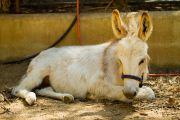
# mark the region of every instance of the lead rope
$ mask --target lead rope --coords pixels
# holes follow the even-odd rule
[[[169,74],[163,73],[165,74],[148,74],[148,76],[153,77],[168,76],[180,76],[180,73],[173,74]]]
[[[82,43],[80,31],[80,6],[79,8],[80,4],[80,1],[78,0],[76,0],[76,13],[77,19],[76,28],[77,40],[80,45],[82,45]]]
[[[67,29],[62,36],[57,39],[53,44],[48,47],[42,50],[45,50],[51,48],[55,46],[63,40],[71,30],[75,24],[77,19],[77,16],[75,16],[73,20]],[[39,52],[34,54],[27,57],[23,58],[19,60],[4,62],[0,63],[1,64],[11,64],[20,63],[31,59],[37,56],[41,51]]]
[[[50,49],[49,48],[53,47],[63,40],[71,30],[75,23],[77,22],[76,32],[77,36],[77,39],[80,45],[82,45],[80,30],[80,10],[79,12],[80,8],[79,10],[80,1],[78,0],[77,0],[76,5],[76,16],[74,18],[72,22],[68,28],[62,36],[56,41],[51,45],[48,47],[42,50]],[[20,63],[28,60],[33,58],[37,56],[40,52],[39,52],[37,53],[36,53],[25,58],[19,60],[4,62],[0,63],[1,64],[11,64]]]

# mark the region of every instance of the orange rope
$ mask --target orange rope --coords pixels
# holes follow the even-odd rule
[[[175,74],[169,74],[163,73],[165,74],[148,74],[148,76],[154,77],[167,76],[180,76],[180,73],[178,74],[179,73]]]
[[[76,26],[77,24],[76,29],[77,39],[80,45],[82,45],[81,37],[80,30],[80,17],[79,12],[80,14],[79,9],[80,1],[78,0],[76,0],[76,14],[77,18],[77,22]]]

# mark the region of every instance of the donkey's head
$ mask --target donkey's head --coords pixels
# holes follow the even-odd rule
[[[146,41],[147,41],[151,34],[153,28],[152,26],[151,19],[147,11],[143,11],[136,13],[132,13],[128,15],[127,16],[127,21],[123,22],[119,12],[118,10],[114,10],[112,13],[112,28],[115,35],[117,39],[116,50],[117,51],[116,56],[117,62],[119,66],[118,69],[118,74],[121,79],[124,80],[124,88],[123,92],[125,96],[129,98],[133,98],[136,94],[138,91],[143,79],[147,79],[146,78],[148,71],[148,65],[149,57],[147,52],[148,50],[148,46]]]

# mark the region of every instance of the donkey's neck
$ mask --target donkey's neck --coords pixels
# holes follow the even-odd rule
[[[118,72],[119,67],[118,62],[117,64],[118,58],[116,57],[117,55],[117,44],[118,42],[116,41],[114,41],[110,43],[105,49],[103,55],[103,64],[102,68],[104,75],[104,79],[110,81],[115,84],[122,85],[121,81],[119,77]]]

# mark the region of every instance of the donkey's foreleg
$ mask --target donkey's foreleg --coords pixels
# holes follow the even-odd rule
[[[128,103],[132,102],[132,99],[130,99],[126,98],[124,94],[123,93],[123,86],[117,86],[109,84],[107,88],[105,90],[107,94],[106,95],[109,99],[113,100],[117,100]]]
[[[128,103],[132,102],[132,99],[129,99],[124,95],[123,90],[123,86],[114,86],[113,90],[112,88],[113,91],[111,91],[110,97],[115,98],[115,100],[117,100]]]
[[[64,93],[58,93],[54,91],[51,87],[47,87],[39,90],[36,90],[35,92],[37,95],[44,96],[52,98],[61,100],[66,103],[73,102],[74,101],[74,97],[70,94]]]
[[[144,86],[141,88],[139,88],[139,91],[136,96],[135,99],[147,99],[148,100],[155,99],[155,95],[153,91],[150,87]]]
[[[14,88],[13,87],[12,94],[18,97],[24,98],[29,105],[35,104],[34,103],[36,100],[36,96],[34,92],[31,92],[31,90],[38,86],[42,83],[43,75],[42,77],[41,72],[36,71],[32,72],[26,75],[22,80],[19,85]]]

